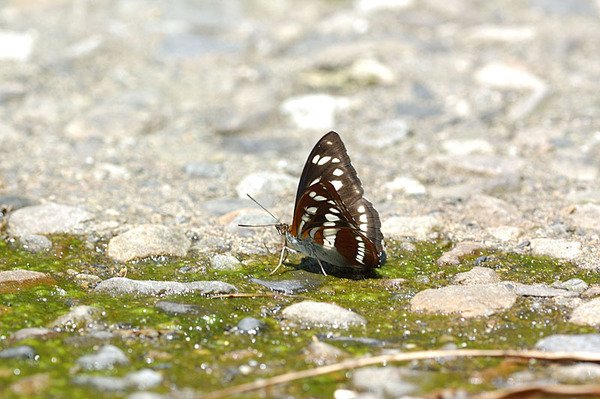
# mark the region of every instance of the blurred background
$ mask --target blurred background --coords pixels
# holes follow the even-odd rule
[[[238,236],[262,233],[236,230],[237,222],[267,222],[272,220],[245,199],[245,193],[253,194],[283,219],[290,218],[296,185],[307,155],[318,139],[329,130],[339,131],[368,193],[385,220],[393,215],[435,215],[452,235],[497,238],[489,228],[510,225],[518,230],[507,233],[509,240],[528,230],[556,236],[571,234],[562,220],[567,206],[598,201],[600,157],[600,2],[591,0],[467,1],[462,0],[250,1],[107,1],[16,0],[0,2],[0,196],[15,207],[49,201],[82,207],[95,215],[93,232],[111,235],[140,223],[178,225],[197,231],[203,248],[236,248]],[[583,217],[583,225],[593,223],[595,208]]]

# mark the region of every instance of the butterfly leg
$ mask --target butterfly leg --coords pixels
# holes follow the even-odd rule
[[[324,268],[320,259],[316,258],[315,258],[317,261],[321,269],[321,273],[322,272],[324,276],[327,276],[327,274],[324,269]]]
[[[284,242],[284,244],[282,248],[279,262],[275,269],[271,271],[270,275],[272,275],[280,268],[283,263],[287,258],[287,251],[288,249]]]

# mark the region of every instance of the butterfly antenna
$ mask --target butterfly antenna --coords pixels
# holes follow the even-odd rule
[[[262,205],[255,199],[249,194],[246,194],[249,198],[261,208],[264,210],[272,217],[278,222],[276,223],[281,223],[279,219],[275,216],[267,209]],[[267,224],[269,225],[264,225],[267,226],[271,226],[276,224]]]

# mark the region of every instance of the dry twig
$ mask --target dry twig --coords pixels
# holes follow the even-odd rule
[[[281,384],[340,371],[380,364],[384,365],[391,362],[400,362],[440,358],[479,357],[510,358],[528,360],[532,359],[554,361],[579,361],[600,363],[600,354],[596,353],[564,352],[546,352],[534,350],[494,350],[460,349],[458,350],[438,350],[391,354],[347,360],[338,363],[310,369],[290,372],[266,379],[261,379],[251,382],[208,393],[198,397],[204,399],[218,399],[266,388]]]

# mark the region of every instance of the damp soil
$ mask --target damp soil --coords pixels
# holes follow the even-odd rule
[[[281,274],[269,276],[277,256],[244,258],[242,269],[232,272],[212,271],[206,255],[179,259],[162,258],[148,259],[123,265],[104,257],[101,243],[91,244],[76,237],[55,236],[53,250],[43,254],[31,254],[8,242],[0,240],[0,270],[25,269],[49,273],[56,281],[56,285],[21,287],[13,292],[0,294],[0,350],[12,346],[9,334],[23,328],[47,326],[74,305],[90,305],[103,309],[99,321],[115,334],[111,340],[99,341],[81,331],[63,332],[44,339],[31,338],[18,343],[33,347],[39,355],[35,360],[3,359],[0,363],[0,397],[21,398],[9,388],[16,381],[35,374],[48,373],[51,381],[44,391],[30,397],[51,398],[117,398],[126,396],[129,392],[105,393],[71,383],[73,376],[82,373],[109,376],[120,376],[142,368],[152,368],[162,373],[164,380],[154,392],[167,393],[175,389],[191,389],[198,395],[222,388],[313,366],[302,352],[315,336],[355,356],[380,354],[388,350],[408,351],[446,348],[530,348],[541,338],[552,334],[591,332],[595,330],[566,323],[568,310],[548,301],[522,298],[509,310],[485,318],[463,319],[457,316],[434,316],[410,312],[409,299],[423,289],[446,286],[456,273],[470,270],[476,262],[495,269],[503,279],[526,283],[552,283],[578,277],[590,284],[600,283],[599,275],[581,270],[569,263],[547,258],[485,250],[464,258],[460,265],[440,267],[435,263],[450,243],[417,242],[415,251],[404,251],[400,245],[390,244],[388,261],[375,275],[360,279],[320,275],[295,268],[302,260],[292,256]],[[535,367],[526,363],[480,359],[469,359],[411,363],[410,367],[421,371],[412,383],[418,386],[418,395],[454,387],[475,391],[490,389],[509,372]],[[94,274],[104,279],[125,274],[130,278],[180,281],[219,280],[234,284],[240,292],[257,296],[225,297],[185,295],[154,297],[125,296],[119,297],[96,293],[89,287],[75,283],[71,276],[76,272]],[[367,317],[368,325],[344,330],[297,326],[280,320],[280,311],[287,306],[305,299],[335,303]],[[336,388],[352,387],[346,373],[336,373],[275,388],[270,395],[301,398],[331,397]],[[108,370],[87,373],[78,369],[76,359],[90,353],[103,343],[112,343],[125,351],[131,363]],[[263,295],[274,293],[250,279],[276,280],[289,279],[307,279],[314,282],[307,291],[291,295]],[[196,305],[202,311],[187,315],[170,315],[154,307],[160,300]],[[266,328],[255,335],[236,333],[234,326],[248,315],[266,322]],[[478,375],[477,384],[472,384],[474,372]],[[258,392],[243,397],[261,397]]]

